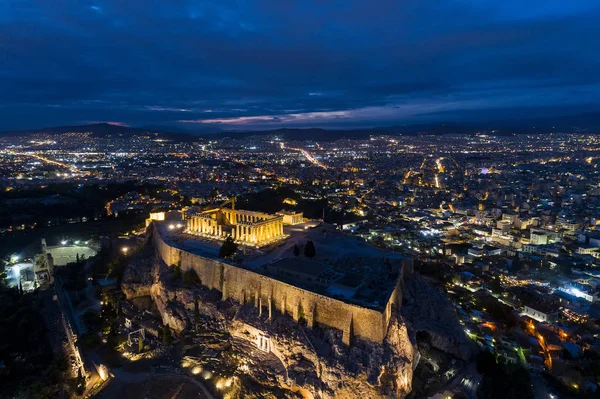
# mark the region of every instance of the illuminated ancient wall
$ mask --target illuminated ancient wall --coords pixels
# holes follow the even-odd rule
[[[264,318],[269,317],[269,310],[272,316],[283,313],[290,315],[294,320],[305,319],[310,328],[316,323],[326,327],[335,328],[343,332],[344,342],[350,343],[353,336],[380,343],[384,340],[391,316],[392,308],[401,306],[402,286],[402,276],[398,280],[397,285],[383,311],[379,311],[347,303],[312,292],[268,277],[255,272],[187,252],[169,245],[163,241],[159,234],[154,234],[154,242],[158,253],[168,266],[176,264],[180,261],[183,270],[193,269],[206,287],[219,290],[223,293],[223,299],[231,298],[240,303],[251,303],[260,308]]]

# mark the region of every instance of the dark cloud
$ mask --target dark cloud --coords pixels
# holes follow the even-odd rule
[[[592,0],[566,2],[562,0],[448,1],[421,0],[341,1],[191,1],[148,2],[143,0],[66,0],[62,1],[26,0],[0,3],[0,130],[101,120],[116,121],[131,125],[177,124],[189,127],[217,124],[222,128],[258,127],[271,125],[310,126],[370,126],[440,117],[469,118],[488,114],[501,117],[499,110],[521,109],[593,109],[600,104],[599,2]]]

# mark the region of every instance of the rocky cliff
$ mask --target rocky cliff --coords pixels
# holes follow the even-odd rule
[[[281,385],[295,387],[304,392],[318,393],[319,398],[393,398],[406,396],[410,391],[416,352],[415,345],[410,339],[405,324],[395,317],[391,322],[387,337],[382,345],[365,340],[355,339],[350,347],[342,343],[342,333],[333,329],[316,328],[310,329],[294,322],[289,318],[275,318],[270,321],[259,317],[253,306],[247,306],[239,312],[229,331],[232,335],[252,340],[249,329],[258,330],[270,339],[272,349],[283,365],[287,372],[278,376]]]
[[[451,303],[445,298],[443,294],[431,286],[424,278],[417,274],[413,274],[406,279],[403,294],[403,305],[401,311],[410,331],[423,337],[428,340],[428,344],[435,348],[464,360],[470,359],[476,349],[465,333],[459,322],[455,311]]]

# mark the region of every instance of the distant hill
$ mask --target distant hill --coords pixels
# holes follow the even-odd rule
[[[161,139],[177,141],[190,141],[197,140],[199,136],[186,133],[163,131],[153,129],[129,127],[106,123],[96,123],[94,124],[52,127],[39,129],[0,132],[1,136],[24,136],[36,134],[51,134],[56,135],[68,133],[85,133],[90,132],[93,137],[103,138],[110,137],[124,137],[122,138],[145,136],[154,136]]]
[[[218,127],[203,127],[199,130],[192,131],[164,126],[127,127],[106,123],[102,123],[74,126],[51,127],[42,129],[0,132],[1,136],[24,136],[37,133],[60,134],[71,132],[91,132],[94,137],[107,137],[112,136],[129,137],[153,135],[157,138],[176,141],[193,141],[205,138],[228,138],[241,139],[245,137],[261,135],[276,135],[286,140],[297,141],[307,140],[314,141],[326,141],[342,139],[361,139],[368,138],[372,135],[386,134],[419,135],[467,134],[484,133],[495,135],[559,133],[600,133],[600,112],[566,116],[489,122],[438,123],[413,124],[355,129],[290,128],[283,128],[271,130],[245,131],[220,131]]]

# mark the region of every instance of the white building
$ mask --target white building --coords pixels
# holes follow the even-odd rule
[[[541,305],[540,306],[536,306],[538,309],[531,307],[525,306],[524,314],[538,321],[543,322],[552,322],[558,320],[558,311],[551,310]]]

